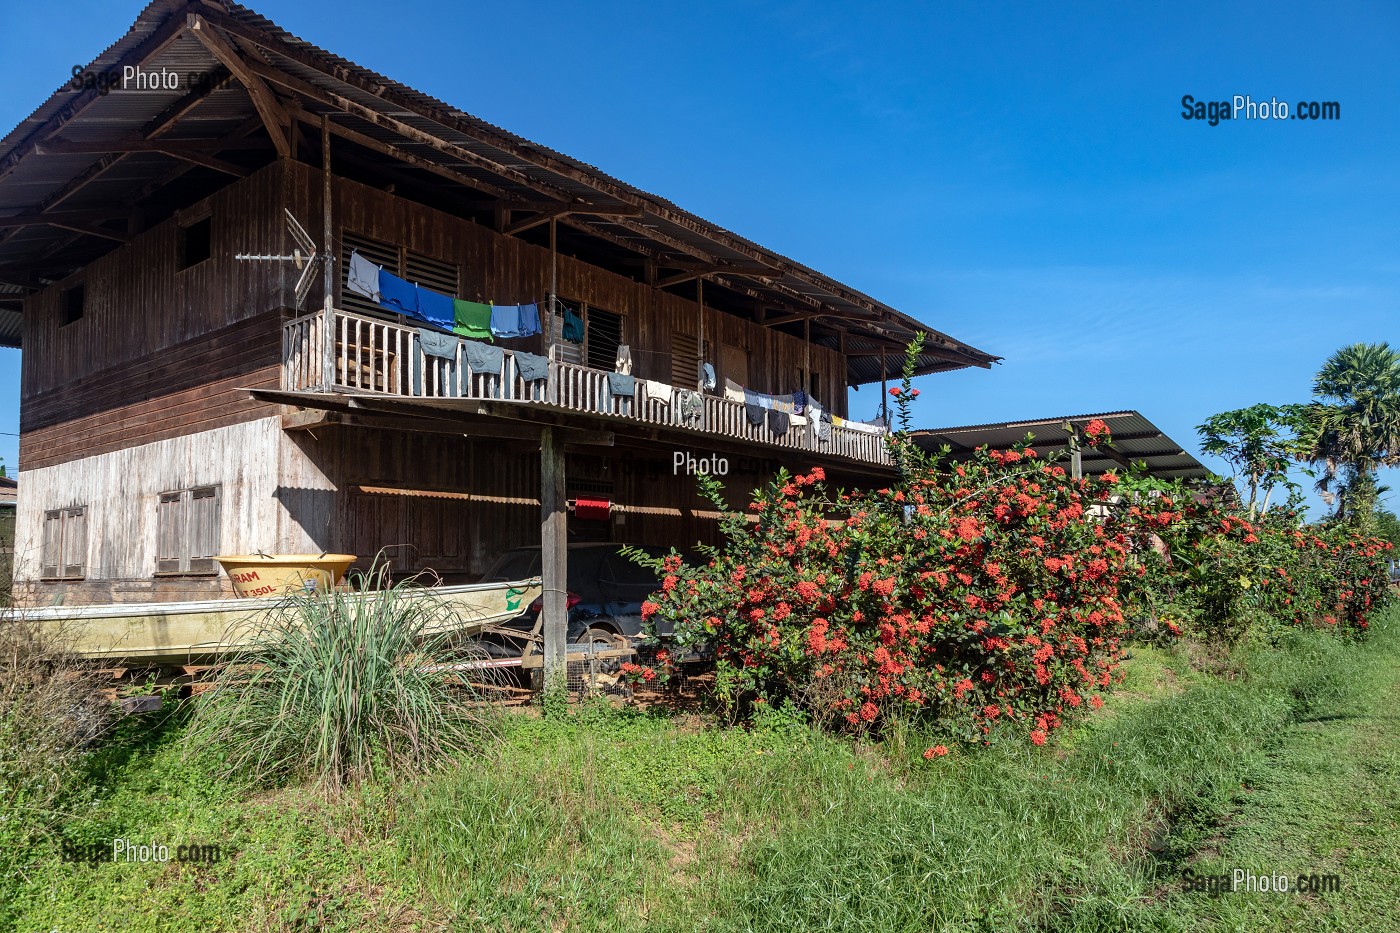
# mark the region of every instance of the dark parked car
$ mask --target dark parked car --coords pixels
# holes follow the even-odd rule
[[[661,585],[655,573],[619,554],[621,544],[580,543],[569,545],[567,583],[568,641],[572,643],[619,645],[623,640],[634,645],[644,631],[640,605]],[[541,575],[541,548],[523,547],[504,552],[481,581],[498,582],[524,579]],[[520,656],[523,642],[505,635],[493,634],[481,637],[482,646],[494,655],[506,657]],[[521,615],[502,626],[527,634],[533,629],[542,607],[542,599],[536,599]],[[668,552],[662,548],[642,548],[658,558]]]

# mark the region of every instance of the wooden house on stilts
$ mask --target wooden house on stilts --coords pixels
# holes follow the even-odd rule
[[[22,346],[21,472],[15,551],[16,600],[31,605],[198,599],[227,593],[214,554],[333,551],[390,558],[397,572],[432,568],[450,582],[472,582],[508,547],[542,545],[547,619],[562,615],[566,542],[593,541],[686,546],[716,538],[715,517],[689,474],[704,458],[725,458],[729,488],[742,497],[777,466],[823,466],[838,483],[883,482],[891,473],[879,427],[845,421],[847,388],[897,378],[907,341],[925,334],[919,373],[988,366],[996,359],[846,286],[569,157],[535,144],[298,39],[246,7],[214,0],[154,0],[122,37],[0,141],[0,341]],[[419,298],[399,298],[356,276],[368,268]],[[298,292],[307,254],[288,218],[302,225],[319,261]]]

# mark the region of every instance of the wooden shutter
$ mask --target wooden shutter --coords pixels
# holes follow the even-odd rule
[[[192,573],[208,573],[216,570],[214,558],[220,548],[220,536],[221,486],[207,486],[191,489],[188,507],[187,562],[184,569]]]
[[[67,579],[82,579],[85,573],[87,544],[86,525],[86,508],[74,508],[66,510],[63,517],[62,542],[62,576]]]
[[[601,309],[589,307],[586,313],[585,353],[588,367],[613,372],[616,367],[617,350],[622,341],[622,319],[621,315]]]
[[[453,263],[435,259],[410,251],[406,251],[404,279],[440,293],[454,297],[459,297],[459,266]]]
[[[60,566],[62,558],[62,538],[63,512],[58,510],[44,512],[42,544],[41,577],[50,579],[60,577]]]
[[[160,495],[158,507],[157,536],[157,573],[179,573],[182,569],[182,556],[185,552],[185,494],[181,492],[168,492]]]
[[[671,381],[674,386],[687,389],[694,389],[699,380],[699,353],[697,336],[677,332],[672,335],[672,352]]]

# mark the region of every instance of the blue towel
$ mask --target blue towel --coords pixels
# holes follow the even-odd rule
[[[562,337],[567,341],[578,344],[583,344],[585,334],[584,319],[565,305],[563,313],[563,320]]]
[[[519,306],[493,305],[491,309],[491,332],[495,337],[506,338],[511,338],[522,336],[520,332],[520,323]]]
[[[792,394],[794,405],[794,409],[793,413],[798,414],[803,414],[806,407],[807,397],[804,391],[798,390]]]
[[[491,329],[494,336],[505,338],[515,338],[532,336],[541,332],[538,304],[531,303],[524,305],[492,305],[491,320]]]
[[[514,357],[520,377],[527,382],[548,379],[548,361],[546,357],[521,351],[514,351]]]
[[[456,356],[459,339],[453,335],[419,327],[413,335],[413,348],[410,371],[412,392],[415,396],[423,395],[425,386],[424,361],[417,351],[421,350],[423,355],[429,357],[427,364],[429,368],[435,368],[448,387],[455,385],[457,367]]]
[[[453,298],[420,286],[416,286],[417,294],[417,307],[421,316],[429,322],[449,330],[453,328],[455,321],[455,310]]]
[[[418,303],[418,290],[414,285],[382,269],[379,274],[380,306],[392,312],[410,315],[414,317],[420,317]]]

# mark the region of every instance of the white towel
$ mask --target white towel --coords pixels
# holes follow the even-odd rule
[[[615,365],[615,372],[622,374],[631,374],[633,363],[629,345],[619,345],[617,351]]]
[[[652,380],[642,380],[645,387],[646,397],[650,400],[655,400],[667,405],[671,403],[672,388],[669,384]]]

